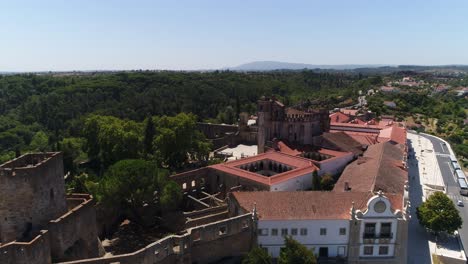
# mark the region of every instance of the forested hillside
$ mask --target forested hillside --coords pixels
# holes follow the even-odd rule
[[[358,90],[374,85],[380,85],[381,77],[367,77],[355,74],[333,73],[315,73],[311,71],[292,72],[238,73],[228,72],[132,72],[73,75],[16,75],[0,76],[0,161],[6,160],[26,151],[39,150],[64,150],[74,158],[86,158],[83,130],[86,118],[91,114],[103,116],[111,116],[141,122],[149,116],[174,116],[182,112],[193,113],[197,121],[204,121],[234,123],[239,112],[244,111],[255,113],[257,100],[263,95],[275,95],[288,104],[308,99],[324,107],[335,107],[341,104],[351,104]]]

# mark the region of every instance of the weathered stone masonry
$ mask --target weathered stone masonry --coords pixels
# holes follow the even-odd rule
[[[0,242],[3,243],[11,241],[30,237],[33,231],[37,231],[44,228],[51,219],[54,219],[67,212],[67,205],[66,203],[62,155],[61,153],[42,153],[40,154],[27,154],[1,165],[0,168],[0,215],[3,219],[0,222]]]
[[[251,212],[243,215],[238,216],[189,229],[183,235],[172,235],[159,240],[151,244],[144,248],[132,253],[103,258],[86,259],[62,263],[64,264],[109,264],[113,263],[128,264],[151,264],[156,263],[160,264],[173,263],[212,263],[225,257],[234,256],[241,256],[247,253],[255,241],[255,224]]]
[[[99,256],[99,243],[97,235],[95,210],[92,196],[87,194],[73,194],[66,196],[65,191],[64,176],[62,154],[58,152],[27,154],[1,165],[0,167],[0,263],[17,263],[46,264],[54,262],[93,257]]]

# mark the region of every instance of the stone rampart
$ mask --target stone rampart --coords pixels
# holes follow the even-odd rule
[[[20,242],[14,241],[6,244],[0,245],[0,263],[5,264],[47,264],[51,263],[50,250],[50,239],[48,231],[42,229],[39,234],[35,238],[28,242]]]
[[[72,194],[67,197],[68,205],[76,205],[65,214],[54,220],[50,221],[49,228],[51,238],[51,249],[52,259],[55,261],[61,261],[94,257],[99,256],[98,247],[98,238],[96,224],[96,213],[94,207],[94,202],[91,195],[85,194]]]
[[[22,239],[31,239],[31,234],[39,230],[44,229],[50,219],[54,219],[67,212],[62,156],[60,152],[54,152],[50,153],[27,154],[0,165],[0,216],[2,220],[0,223],[0,242],[7,242]]]
[[[225,257],[244,255],[250,248],[255,232],[251,213],[246,214],[188,229],[186,233],[181,235],[172,235],[159,240],[136,252],[104,258],[85,259],[76,261],[65,262],[62,264],[109,264],[113,263],[128,264],[132,264],[137,263],[141,264],[190,263],[208,263],[217,261]]]

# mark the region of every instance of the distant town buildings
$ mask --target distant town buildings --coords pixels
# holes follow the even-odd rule
[[[381,86],[380,89],[381,92],[386,93],[398,93],[399,91],[400,90],[396,87],[388,86]]]

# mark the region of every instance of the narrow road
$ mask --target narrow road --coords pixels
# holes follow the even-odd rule
[[[447,189],[447,195],[452,199],[460,213],[460,215],[463,219],[463,223],[462,227],[459,231],[460,236],[465,253],[468,257],[468,197],[460,195],[459,188],[456,176],[453,172],[453,169],[450,164],[450,153],[447,146],[444,141],[436,137],[419,134],[419,135],[428,139],[431,141],[434,147],[434,151],[436,152],[437,161],[440,168],[444,183]],[[457,200],[462,200],[466,206],[462,207],[456,205]],[[415,210],[415,206],[413,206],[413,210]]]

